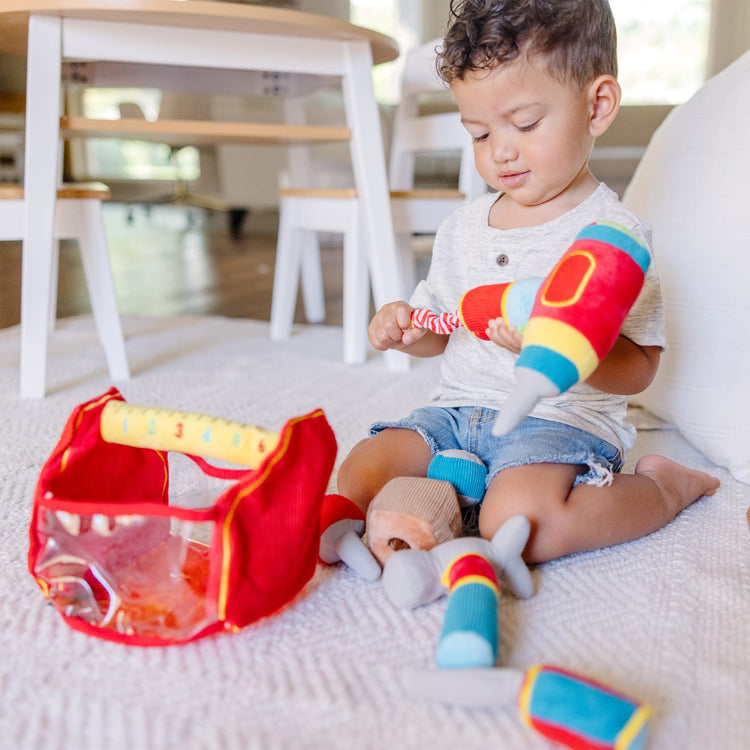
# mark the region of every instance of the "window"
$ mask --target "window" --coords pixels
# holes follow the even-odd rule
[[[625,104],[675,104],[686,100],[705,81],[708,50],[712,0],[610,0],[618,29],[620,72],[619,79],[622,84]],[[422,42],[423,20],[429,26],[440,26],[440,34],[448,13],[448,0],[422,0],[422,4],[415,0],[350,0],[350,17],[352,22],[395,37],[404,51]],[[395,61],[375,69],[374,77],[377,97],[383,103],[392,104],[397,101],[400,63]]]
[[[711,0],[610,0],[618,28],[619,78],[623,91],[623,104],[676,104],[686,100],[705,82],[710,30]]]
[[[86,172],[82,175],[76,174],[76,178],[86,178],[92,176],[100,179],[153,180],[174,180],[178,177],[187,180],[197,179],[200,173],[198,150],[189,146],[173,153],[167,144],[115,138],[88,138],[84,140],[85,155],[82,160],[84,167],[80,162],[76,163],[76,170]],[[92,88],[83,90],[81,104],[83,116],[98,119],[119,119],[121,103],[130,103],[137,105],[147,120],[157,119],[161,102],[161,92],[155,89],[141,88]]]
[[[422,15],[420,3],[414,0],[350,0],[350,19],[352,23],[375,30],[397,39],[402,53],[397,60],[376,67],[373,72],[373,81],[377,100],[381,103],[395,105],[399,97],[401,68],[403,61],[403,52],[420,44],[421,40]]]

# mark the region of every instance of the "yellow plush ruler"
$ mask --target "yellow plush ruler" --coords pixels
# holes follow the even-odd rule
[[[279,434],[262,428],[207,415],[163,408],[135,405],[113,399],[107,403],[102,412],[100,430],[103,439],[108,442],[163,451],[173,451],[222,460],[255,469],[279,443]]]

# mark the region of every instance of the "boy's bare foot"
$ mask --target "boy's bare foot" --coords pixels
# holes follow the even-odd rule
[[[647,455],[638,460],[635,467],[635,473],[643,475],[649,478],[657,484],[665,498],[673,509],[675,515],[703,496],[713,495],[720,485],[720,480],[702,471],[691,469],[660,455]]]

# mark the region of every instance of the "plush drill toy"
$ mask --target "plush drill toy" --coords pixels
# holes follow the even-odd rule
[[[606,222],[597,222],[585,227],[546,278],[482,286],[468,291],[462,298],[457,312],[438,315],[426,310],[414,310],[411,325],[446,334],[463,325],[480,339],[489,340],[486,331],[489,320],[500,317],[523,333],[522,350],[516,362],[516,387],[493,427],[493,434],[502,435],[511,431],[527,416],[541,398],[558,395],[590,376],[615,343],[625,319],[640,293],[651,260],[646,247],[633,235],[621,226]]]

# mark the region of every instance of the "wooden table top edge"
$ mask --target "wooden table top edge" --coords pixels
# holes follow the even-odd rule
[[[28,18],[32,13],[68,18],[168,25],[211,30],[242,31],[295,36],[322,39],[350,40],[364,39],[370,42],[374,65],[394,60],[399,54],[398,41],[382,33],[335,18],[302,11],[258,5],[195,0],[3,0],[0,10],[0,50],[20,55],[26,54]]]

